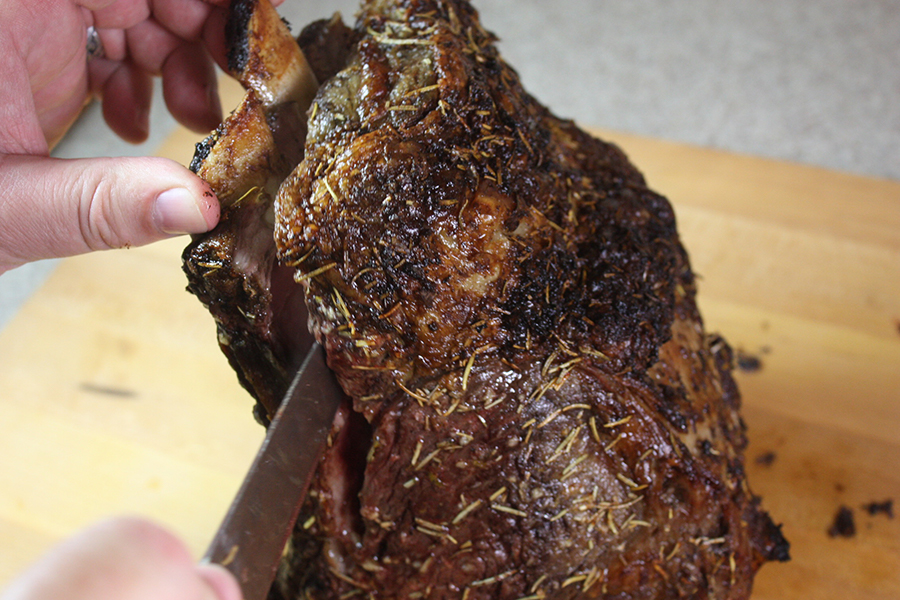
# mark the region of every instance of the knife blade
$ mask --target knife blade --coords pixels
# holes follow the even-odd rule
[[[294,525],[338,407],[345,396],[327,365],[323,348],[316,342],[310,349],[267,431],[266,436],[250,469],[204,557],[205,562],[217,563],[230,571],[238,580],[245,600],[264,600],[274,579],[283,551]]]

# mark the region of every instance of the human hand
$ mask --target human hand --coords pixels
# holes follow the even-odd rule
[[[0,273],[31,260],[76,254],[94,250],[142,245],[178,233],[197,233],[209,230],[218,221],[218,201],[207,185],[179,164],[162,158],[134,158],[61,160],[49,158],[49,150],[60,139],[92,96],[102,97],[104,119],[115,132],[128,141],[139,142],[147,137],[153,76],[162,76],[164,100],[173,116],[191,129],[206,133],[222,120],[213,61],[225,62],[224,25],[228,0],[41,0],[5,0],[0,7],[0,183]],[[105,57],[88,60],[86,49],[87,26],[95,26],[104,45]]]
[[[183,543],[167,531],[147,521],[133,518],[119,518],[100,523],[63,542],[11,584],[0,596],[0,600],[123,600],[241,600],[241,592],[235,579],[220,566],[196,566]]]

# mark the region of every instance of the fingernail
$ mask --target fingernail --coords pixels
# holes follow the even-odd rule
[[[155,201],[152,214],[155,224],[160,231],[169,234],[201,233],[208,231],[208,226],[195,198],[186,188],[173,188],[158,195]]]

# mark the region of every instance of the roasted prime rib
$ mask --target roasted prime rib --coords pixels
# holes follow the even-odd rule
[[[212,183],[224,206],[219,228],[194,240],[183,255],[191,289],[208,307],[217,321],[221,346],[257,403],[256,415],[265,424],[276,409],[309,323],[347,395],[284,559],[271,598],[484,598],[747,599],[756,570],[767,560],[787,560],[787,543],[747,486],[742,453],[746,443],[729,347],[722,338],[705,333],[695,302],[695,282],[667,200],[651,190],[621,151],[555,116],[525,92],[466,0],[366,0],[352,30],[337,17],[308,26],[295,41],[266,1],[235,2],[229,26],[230,68],[249,90],[242,106],[199,147],[193,168]]]

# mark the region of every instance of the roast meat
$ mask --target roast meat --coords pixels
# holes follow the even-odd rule
[[[786,560],[788,544],[749,488],[744,471],[745,432],[728,343],[705,332],[695,301],[696,285],[668,200],[651,190],[621,150],[554,116],[525,91],[466,0],[365,0],[352,30],[337,18],[312,24],[295,41],[263,0],[235,3],[229,29],[233,72],[249,90],[243,105],[199,148],[193,168],[212,183],[225,206],[221,225],[184,251],[190,286],[216,317],[221,345],[258,405],[257,416],[264,423],[273,415],[309,326],[347,394],[271,593],[272,599],[419,598],[476,600],[482,598],[747,599],[756,570],[767,560]]]

